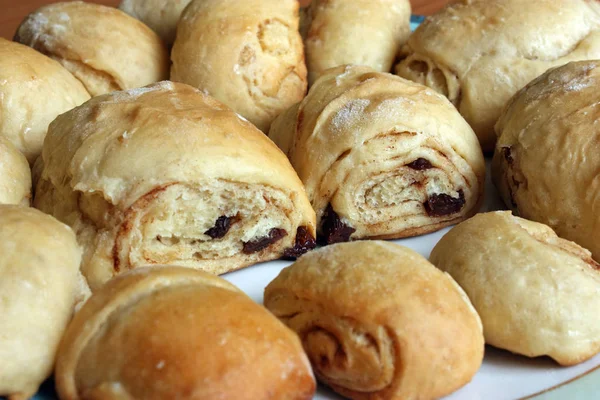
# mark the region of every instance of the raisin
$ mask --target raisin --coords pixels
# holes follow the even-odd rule
[[[228,232],[231,226],[231,222],[232,218],[225,216],[220,216],[216,221],[214,226],[205,232],[203,233],[209,236],[213,239],[223,238]]]
[[[511,147],[502,147],[502,154],[509,165],[512,165],[514,161],[514,160],[511,153]]]
[[[408,167],[415,170],[425,170],[433,168],[433,166],[427,159],[421,158],[419,158],[406,165]]]
[[[323,220],[321,228],[324,237],[323,238],[326,244],[330,244],[349,241],[351,235],[357,230],[343,223],[332,207],[330,203],[326,209],[323,216]]]
[[[284,257],[287,259],[295,259],[316,247],[316,240],[309,232],[306,226],[300,226],[297,230],[294,247],[288,248],[284,251]]]
[[[247,242],[243,242],[243,254],[250,254],[255,253],[264,249],[283,238],[283,237],[287,236],[287,232],[283,229],[279,228],[272,228],[267,236],[263,237]]]
[[[453,214],[459,212],[465,204],[464,192],[461,190],[458,191],[459,197],[455,198],[446,194],[432,194],[424,204],[427,214],[431,217],[438,217]]]

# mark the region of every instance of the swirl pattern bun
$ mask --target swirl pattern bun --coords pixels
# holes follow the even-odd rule
[[[29,163],[33,164],[40,153],[49,123],[57,116],[79,105],[88,100],[90,96],[82,84],[68,71],[57,62],[26,46],[0,38],[0,116],[0,137],[5,137],[20,151],[26,156]]]
[[[194,0],[184,11],[178,24],[177,37],[172,52],[171,80],[189,84],[202,90],[229,106],[266,133],[272,121],[283,111],[303,98],[307,88],[303,45],[299,30],[299,5],[297,0]]]
[[[269,135],[289,157],[305,187],[317,216],[319,232],[327,243],[369,238],[399,238],[431,232],[464,219],[476,212],[482,199],[485,170],[484,160],[475,134],[447,99],[424,86],[361,66],[346,66],[328,70],[313,86],[305,99],[281,115],[274,123]]]
[[[486,342],[491,345],[530,357],[549,356],[562,365],[573,365],[590,358],[600,351],[600,265],[592,260],[590,252],[573,243],[558,237],[548,226],[512,216],[510,212],[493,212],[477,215],[455,227],[441,239],[432,251],[430,259],[437,267],[449,273],[461,286],[469,296],[482,319]]]
[[[79,287],[78,282],[81,253],[72,230],[52,217],[32,208],[0,204],[0,329],[1,333],[0,348],[0,359],[2,363],[0,370],[0,397],[6,396],[11,400],[28,399],[36,393],[40,385],[52,372],[59,342],[72,315]]]
[[[310,400],[315,390],[315,382],[308,360],[296,335],[260,306],[227,281],[200,271],[176,267],[140,268],[117,277],[94,294],[76,315],[67,330],[59,348],[55,378],[60,398],[64,400],[95,399],[229,399],[252,400],[261,399]]]
[[[600,83],[600,61],[583,61],[568,64],[546,72],[513,97],[507,106],[496,127],[498,141],[492,164],[492,175],[505,203],[522,217],[549,225],[561,237],[573,241],[590,250],[596,260],[600,260],[600,214],[597,209],[600,199],[600,182],[598,175],[600,168],[600,155],[597,150],[597,144],[600,140],[598,125],[600,118],[600,97],[597,88]]]
[[[143,23],[117,9],[96,4],[78,1],[53,3],[42,7],[29,15],[20,25],[15,36],[15,40],[27,45],[56,60],[81,81],[89,93],[93,96],[120,90],[136,88],[169,78],[169,55],[159,36]]]
[[[494,126],[506,102],[521,88],[548,69],[571,61],[600,58],[600,2],[584,0],[460,0],[429,18],[415,31],[401,51],[401,61],[396,68],[398,75],[429,86],[448,97],[456,106],[477,134],[484,151],[493,151],[495,142]]]
[[[409,249],[390,243],[378,241],[366,241],[332,245],[309,253],[284,270],[265,288],[264,305],[299,335],[319,380],[330,386],[337,392],[352,399],[433,399],[449,394],[469,382],[482,363],[484,344],[481,321],[466,295],[450,276],[441,272],[420,255]]]
[[[31,170],[27,161],[23,154],[14,147],[11,142],[2,136],[0,136],[0,204],[14,204],[26,206],[30,205],[31,198],[32,184]]]
[[[306,33],[305,42],[309,85],[313,83],[326,69],[348,64],[365,65],[381,72],[390,72],[399,48],[405,43],[410,33],[410,20],[411,8],[409,0],[313,0],[307,10]]]
[[[149,87],[95,97],[84,105],[60,116],[51,124],[42,155],[43,170],[37,186],[35,206],[72,225],[85,249],[82,269],[93,290],[119,273],[139,266],[168,263],[202,269],[217,274],[283,256],[295,257],[315,246],[315,216],[301,183],[286,157],[265,135],[221,103],[184,84],[164,82]]]

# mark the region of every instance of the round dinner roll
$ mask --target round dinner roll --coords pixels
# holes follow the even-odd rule
[[[331,245],[306,254],[281,272],[265,289],[264,305],[299,335],[318,379],[346,397],[358,400],[436,399],[451,393],[470,381],[481,365],[484,351],[484,341],[480,319],[464,292],[449,275],[438,270],[423,257],[410,249],[384,241],[365,241]]]
[[[370,238],[388,239],[414,236],[435,231],[468,218],[477,211],[483,199],[485,161],[474,132],[446,98],[425,86],[362,66],[341,66],[327,71],[312,87],[304,100],[278,116],[268,134],[289,157],[305,187],[316,214],[320,236],[328,243]]]
[[[580,0],[462,0],[448,6],[434,16],[428,18],[411,36],[401,51],[401,60],[396,69],[398,75],[427,85],[446,95],[456,106],[475,131],[484,151],[493,151],[495,142],[494,126],[506,102],[521,88],[548,69],[571,61],[600,58],[600,3],[596,1]]]
[[[0,359],[2,363],[0,370],[0,397],[5,396],[12,400],[28,399],[36,393],[40,385],[52,372],[59,342],[72,315],[78,288],[78,278],[81,253],[72,230],[52,217],[32,208],[0,204]]]
[[[315,247],[315,216],[301,182],[284,154],[261,132],[226,106],[188,85],[166,81],[148,87],[98,96],[79,107],[58,117],[50,126],[42,154],[42,172],[37,185],[34,206],[73,226],[85,251],[82,269],[93,291],[117,274],[139,266],[158,264],[174,264],[197,268],[218,274],[282,256],[295,257]]]
[[[0,135],[0,204],[13,204],[29,206],[31,200],[32,182],[31,171],[27,160],[23,154],[17,150],[9,140]]]
[[[573,241],[590,250],[596,260],[600,260],[600,213],[598,207],[600,203],[600,155],[597,150],[600,139],[600,94],[597,89],[600,85],[600,61],[584,61],[569,64],[549,71],[535,80],[513,97],[496,126],[496,131],[499,137],[492,165],[493,178],[505,203],[522,217],[549,225],[561,237]]]
[[[14,40],[34,48],[56,60],[81,81],[89,93],[94,96],[118,90],[129,89],[146,85],[169,78],[169,57],[166,49],[159,36],[143,23],[117,9],[96,4],[78,1],[53,3],[42,7],[27,16],[19,27]]]
[[[156,268],[142,268],[117,277],[93,295],[76,315],[66,331],[59,350],[55,376],[58,392],[62,400],[94,399],[169,399],[310,400],[315,390],[315,382],[308,360],[296,335],[263,308],[227,281],[200,271],[169,266]]]
[[[573,365],[589,359],[600,351],[600,265],[593,261],[590,252],[574,243],[560,238],[548,226],[513,216],[508,211],[479,214],[455,227],[441,239],[432,251],[430,259],[438,268],[449,273],[467,293],[482,319],[486,342],[491,345],[530,357],[549,356],[562,365]]]
[[[200,89],[221,101],[246,118],[264,132],[268,131],[271,122],[283,111],[304,97],[307,88],[303,45],[299,30],[299,5],[297,0],[194,0],[183,12],[177,30],[177,36],[171,55],[172,63],[171,80],[187,83]]]
[[[306,46],[306,60],[308,71],[308,79],[310,86],[327,69],[347,64],[364,65],[381,72],[390,72],[394,60],[401,45],[405,43],[410,33],[410,22],[411,6],[409,0],[313,0],[307,11],[305,46]]]
[[[146,24],[156,32],[167,46],[171,47],[175,39],[177,26],[181,13],[191,0],[122,0],[118,8]]]
[[[71,109],[81,104],[90,98],[89,94],[81,83],[68,71],[57,62],[24,45],[0,38],[0,137],[5,137],[21,152],[25,155],[31,165],[40,153],[49,123],[58,115]]]

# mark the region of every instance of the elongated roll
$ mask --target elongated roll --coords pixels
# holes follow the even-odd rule
[[[314,84],[306,98],[280,116],[274,123],[269,135],[288,156],[302,181],[316,213],[320,233],[328,243],[367,238],[399,238],[427,233],[462,220],[475,213],[482,199],[485,169],[483,156],[473,131],[447,99],[426,87],[389,74],[376,72],[366,67],[349,66],[331,69]]]
[[[427,18],[410,37],[400,53],[401,61],[395,69],[400,76],[428,85],[447,96],[456,106],[477,134],[484,151],[493,151],[495,142],[494,126],[506,102],[521,88],[551,67],[559,66],[572,61],[600,58],[600,2],[586,0],[462,0],[452,3],[435,15]]]
[[[41,152],[42,145],[49,125],[56,116],[73,108],[88,100],[90,96],[82,84],[67,70],[57,62],[27,46],[0,38],[0,136],[6,138],[20,151],[25,155],[31,165]]]
[[[283,271],[265,288],[264,305],[299,335],[318,379],[346,397],[359,400],[435,399],[447,395],[469,382],[482,363],[484,344],[481,321],[466,295],[448,274],[443,273],[414,251],[391,243],[378,241],[366,241],[333,245],[311,252]]]
[[[313,0],[307,10],[306,33],[305,43],[309,85],[313,83],[325,70],[342,65],[353,64],[369,66],[375,70],[389,73],[400,46],[404,44],[410,33],[410,20],[411,8],[409,0]]]
[[[508,104],[496,126],[498,141],[492,164],[492,177],[506,205],[522,217],[549,225],[557,234],[590,250],[596,260],[600,262],[600,213],[598,207],[600,203],[600,155],[597,150],[600,139],[600,95],[597,89],[600,84],[600,61],[582,61],[572,63],[547,71],[514,96]]]
[[[307,358],[296,335],[263,308],[226,280],[198,271],[170,266],[155,268],[143,268],[118,277],[93,295],[73,319],[60,345],[55,377],[61,400],[97,399],[196,400],[238,399],[243,400],[311,400],[315,390],[315,381]]]
[[[178,24],[176,40],[171,55],[172,62],[171,80],[189,84],[202,90],[229,106],[266,133],[273,120],[283,111],[303,98],[306,92],[306,70],[302,40],[299,31],[299,5],[297,0],[194,0],[185,9]]]
[[[16,204],[29,206],[31,200],[32,182],[31,171],[27,160],[23,154],[17,150],[9,140],[0,135],[0,204]]]
[[[0,204],[0,359],[2,363],[0,370],[0,397],[12,400],[28,399],[36,393],[40,385],[52,372],[59,343],[71,317],[80,288],[78,279],[81,253],[72,230],[52,217],[32,208],[13,205]]]
[[[556,235],[548,226],[512,216],[510,212],[502,211],[479,214],[451,229],[434,247],[430,259],[437,267],[451,275],[467,293],[482,320],[486,342],[491,345],[530,357],[549,356],[562,365],[573,365],[587,360],[600,352],[600,265],[593,260],[589,251]]]
[[[202,269],[217,274],[283,256],[295,257],[315,246],[315,216],[301,183],[287,159],[265,135],[222,104],[188,85],[165,82],[148,87],[100,96],[57,118],[51,125],[42,154],[43,170],[37,186],[35,206],[72,225],[85,249],[82,270],[94,290],[115,275],[138,266],[169,263]]]
[[[169,70],[169,56],[164,44],[155,32],[138,20],[115,8],[79,1],[54,3],[42,7],[30,14],[20,25],[15,36],[15,41],[28,45],[56,60],[80,80],[90,94],[94,96],[114,91],[140,87],[168,78]]]

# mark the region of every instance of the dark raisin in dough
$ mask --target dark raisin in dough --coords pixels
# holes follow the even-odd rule
[[[430,217],[437,217],[449,215],[459,212],[465,204],[464,191],[458,190],[459,198],[450,197],[452,196],[445,194],[432,194],[424,205],[427,213]]]
[[[215,225],[204,233],[209,236],[213,239],[223,238],[228,232],[231,226],[231,222],[232,218],[225,216],[221,216],[216,220]]]
[[[243,243],[243,254],[251,254],[262,250],[286,236],[287,236],[287,232],[283,229],[279,228],[272,228],[267,236]]]
[[[415,170],[425,170],[433,168],[433,166],[427,159],[421,158],[419,158],[406,165],[408,167]]]
[[[298,227],[295,242],[295,246],[287,249],[284,252],[284,257],[288,259],[295,259],[316,247],[316,240],[309,232],[306,226],[303,226]]]
[[[505,159],[508,163],[510,165],[512,165],[514,161],[511,151],[512,149],[509,147],[502,147],[502,153]]]
[[[332,207],[330,203],[326,209],[323,216],[321,229],[323,235],[323,239],[326,244],[331,244],[350,241],[350,235],[357,230],[343,223]]]

